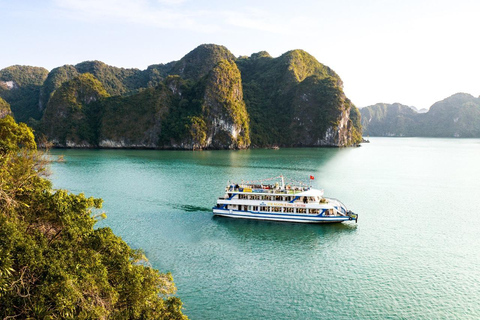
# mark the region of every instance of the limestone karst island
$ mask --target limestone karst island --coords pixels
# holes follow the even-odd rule
[[[289,51],[274,59],[266,51],[237,58],[224,46],[208,44],[198,46],[178,61],[150,66],[145,70],[116,68],[97,61],[87,61],[74,65],[65,65],[49,71],[41,67],[11,66],[0,71],[0,97],[10,104],[11,111],[18,121],[25,122],[35,129],[37,136],[44,135],[56,147],[91,148],[213,149],[240,149],[252,147],[291,146],[353,146],[361,141],[360,112],[344,94],[342,80],[333,70],[317,61],[313,56],[302,50]]]

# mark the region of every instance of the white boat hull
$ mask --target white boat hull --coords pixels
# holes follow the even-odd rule
[[[352,218],[348,216],[324,216],[292,214],[284,213],[268,213],[258,212],[244,211],[213,208],[213,213],[214,215],[227,217],[260,220],[277,221],[291,222],[304,223],[338,223],[346,221],[352,220]]]

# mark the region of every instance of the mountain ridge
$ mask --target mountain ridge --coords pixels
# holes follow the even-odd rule
[[[358,144],[361,139],[361,128],[359,122],[351,120],[359,112],[343,92],[343,82],[333,70],[317,61],[313,56],[302,50],[291,50],[274,59],[266,52],[255,53],[248,57],[235,57],[226,47],[212,44],[203,44],[192,50],[179,60],[150,66],[144,70],[113,67],[99,61],[86,61],[73,65],[64,65],[42,73],[35,69],[42,81],[31,80],[36,86],[28,101],[20,99],[9,99],[11,95],[21,89],[24,82],[20,81],[17,87],[5,88],[5,80],[0,69],[0,97],[5,96],[17,120],[27,121],[38,131],[46,135],[58,147],[92,147],[180,149],[241,149],[251,147],[288,146],[346,146]],[[67,92],[80,92],[88,87],[85,82],[95,83],[95,90],[90,92],[93,98],[88,102],[68,98]],[[69,121],[76,124],[71,126],[68,133],[54,129]],[[78,108],[66,118],[63,105],[70,104]],[[308,124],[301,131],[298,124]],[[80,125],[79,119],[89,122]],[[19,73],[17,79],[26,78]]]
[[[414,108],[396,103],[394,104],[377,104],[360,109],[362,117],[362,125],[364,129],[364,134],[374,136],[443,137],[463,137],[467,138],[480,137],[480,97],[477,98],[470,94],[466,93],[457,93],[433,104],[427,112],[417,112]]]

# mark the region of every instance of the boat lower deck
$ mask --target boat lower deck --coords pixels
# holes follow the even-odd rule
[[[305,215],[282,213],[265,213],[259,212],[245,211],[226,209],[213,208],[213,214],[215,215],[234,218],[253,219],[258,220],[281,221],[291,222],[308,223],[337,223],[346,221],[353,220],[350,216],[319,216]]]

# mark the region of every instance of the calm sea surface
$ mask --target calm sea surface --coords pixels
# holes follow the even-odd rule
[[[104,199],[104,208],[108,216],[100,225],[110,227],[133,247],[144,249],[152,265],[163,272],[171,271],[187,314],[191,319],[480,319],[480,139],[371,138],[371,143],[358,148],[336,149],[296,149],[198,152],[114,150],[53,150],[52,155],[64,154],[66,162],[52,164],[52,179],[55,187]],[[310,225],[213,218],[211,208],[223,191],[228,179],[236,181],[273,177],[281,174],[304,182],[311,175],[315,175],[314,186],[325,189],[325,195],[338,198],[359,215],[358,224]]]

